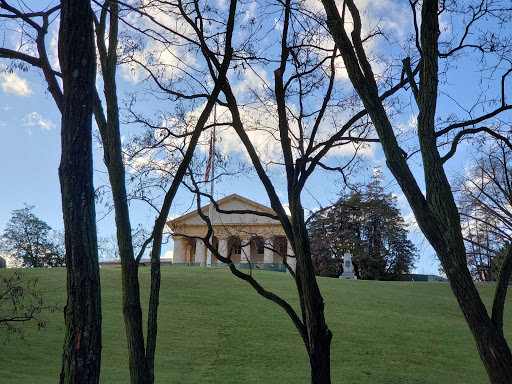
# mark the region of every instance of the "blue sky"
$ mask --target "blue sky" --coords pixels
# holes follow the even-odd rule
[[[60,154],[60,115],[44,84],[42,77],[38,71],[31,69],[27,72],[6,73],[1,71],[6,67],[0,60],[0,167],[0,232],[10,218],[12,210],[20,208],[26,203],[36,206],[34,213],[55,229],[62,229],[62,216],[60,204],[60,188],[57,174]],[[453,99],[443,98],[438,107],[439,114],[446,115],[458,109],[457,103],[464,99],[477,99],[482,84],[472,85],[466,78],[470,78],[474,69],[471,63],[460,64],[448,83],[443,85]],[[317,209],[319,204],[324,205],[335,201],[340,188],[339,180],[336,176],[320,172],[310,180],[302,200],[307,209]],[[232,193],[237,193],[260,203],[268,205],[268,198],[259,180],[252,176],[221,180],[216,186],[216,197],[220,198]],[[405,37],[405,25],[410,19],[409,14],[397,12],[393,15],[385,14],[390,6],[398,3],[388,1],[362,1],[367,8],[368,19],[374,18],[379,20],[382,27],[394,32],[397,38]],[[406,219],[413,221],[412,213],[403,195],[387,170],[382,152],[376,144],[366,152],[366,178],[371,172],[372,167],[379,166],[384,171],[389,188],[397,197],[398,205]],[[437,273],[439,265],[432,250],[414,225],[411,237],[420,249],[421,258],[417,264],[418,271],[422,273]],[[147,206],[135,202],[131,204],[132,226],[141,225],[150,230],[156,214]],[[270,68],[258,68],[243,74],[243,83],[257,90],[265,80],[271,83],[275,65]],[[137,79],[141,78],[141,71],[130,72],[129,68],[124,67],[119,69],[118,82],[121,95],[137,86]],[[173,218],[191,209],[191,196],[180,191],[170,213]],[[226,154],[241,146],[232,134],[225,133],[218,148]],[[109,236],[115,233],[112,213],[98,222],[99,235]],[[450,172],[461,170],[468,160],[463,145],[460,153],[446,165]],[[98,171],[94,185],[99,185],[107,179],[104,170],[101,151],[97,149],[95,153],[95,167]],[[55,61],[56,35],[54,29],[49,35],[48,45],[50,53]],[[409,161],[421,184],[421,164],[417,158]],[[286,203],[286,185],[276,177],[278,194]],[[415,112],[413,107],[404,111],[403,124],[407,126]],[[236,152],[231,155],[239,159],[245,158],[242,152]],[[442,23],[442,32],[450,34],[450,29]],[[128,134],[128,127],[122,126],[122,135]],[[170,244],[164,247],[164,252],[173,248]],[[98,207],[98,218],[102,216],[102,208]],[[204,154],[208,149],[203,145],[200,149]],[[252,10],[249,5],[246,11],[248,16]],[[274,147],[269,147],[270,156]],[[280,30],[278,23],[275,32]],[[244,89],[240,88],[238,92],[243,93]],[[165,20],[165,16],[157,15]]]
[[[41,77],[36,70],[0,78],[0,104],[2,112],[0,116],[0,160],[2,165],[0,175],[1,184],[0,203],[0,231],[4,228],[11,215],[12,210],[22,208],[24,203],[35,206],[34,213],[55,229],[63,229],[58,172],[60,157],[60,114],[53,101],[46,91]],[[317,200],[325,204],[336,199],[335,195],[340,189],[339,179],[333,175],[323,173],[311,180],[303,199],[310,210],[318,208]],[[236,179],[216,184],[216,196],[220,198],[234,192],[261,203],[268,205],[268,198],[258,179],[252,178],[249,182],[245,179]],[[431,249],[427,247],[422,235],[416,230],[411,233],[412,238],[421,248],[421,258],[417,265],[418,271],[426,273],[437,273],[438,264]],[[140,202],[131,204],[132,223],[134,227],[139,223],[150,230],[156,213]],[[177,196],[176,203],[169,214],[174,217],[181,215],[191,207],[191,195],[182,193]],[[99,235],[109,236],[115,233],[112,213],[98,222]],[[101,169],[102,173],[97,173],[95,185],[100,185],[106,178],[102,161],[102,152],[95,145],[95,169]],[[397,190],[398,203],[404,215],[410,218],[411,212],[402,194]],[[371,164],[383,166],[385,171],[382,154],[377,150]],[[278,194],[286,201],[286,186],[278,183]],[[172,249],[172,242],[164,247],[164,252]],[[102,207],[98,207],[97,217],[102,217]],[[393,184],[388,174],[388,182]]]
[[[2,165],[0,173],[1,187],[0,210],[0,227],[3,228],[10,217],[11,210],[21,208],[24,202],[29,204],[36,205],[35,213],[56,228],[62,227],[62,216],[59,204],[60,187],[58,181],[58,166],[60,158],[60,115],[52,99],[45,95],[43,84],[36,73],[22,73],[22,82],[27,87],[16,87],[20,82],[19,78],[11,77],[7,78],[0,76],[1,87],[0,92],[0,134],[2,138],[0,142],[0,160]]]

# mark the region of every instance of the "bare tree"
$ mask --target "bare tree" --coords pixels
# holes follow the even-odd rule
[[[38,329],[46,327],[46,322],[44,318],[44,313],[49,312],[53,312],[60,309],[57,305],[51,305],[45,304],[44,299],[41,292],[35,289],[38,283],[38,278],[25,279],[20,270],[16,270],[11,276],[5,275],[0,276],[0,326],[7,327],[8,335],[12,332],[23,340],[23,329],[18,325],[28,322],[36,322]]]
[[[99,18],[93,14],[101,73],[103,78],[106,108],[106,114],[102,107],[101,98],[93,84],[90,90],[94,97],[93,111],[99,129],[104,152],[104,159],[108,171],[114,206],[117,235],[117,239],[123,274],[123,311],[128,345],[130,377],[133,383],[150,383],[154,381],[154,363],[157,329],[157,312],[159,296],[160,274],[160,257],[164,226],[174,197],[193,154],[202,131],[220,90],[219,86],[200,95],[208,102],[187,134],[188,140],[179,166],[170,185],[166,190],[151,235],[142,245],[141,250],[135,256],[128,206],[121,139],[118,100],[116,82],[116,72],[118,60],[119,8],[118,2],[108,0],[99,5]],[[51,67],[46,51],[45,40],[52,15],[59,10],[59,6],[40,12],[30,12],[10,6],[6,1],[1,1],[0,6],[9,13],[3,17],[18,20],[23,24],[23,37],[31,41],[30,27],[36,31],[35,47],[39,57],[31,56],[12,49],[0,48],[0,57],[20,60],[42,69],[50,90],[59,109],[63,111],[63,97],[58,82],[59,73]],[[151,285],[146,344],[144,342],[138,275],[138,264],[146,248],[152,241]],[[229,52],[225,57],[224,69],[215,74],[221,78],[225,75],[231,58]],[[35,20],[43,19],[39,25]]]
[[[470,270],[477,279],[490,281],[496,279],[496,274],[500,261],[498,256],[506,243],[512,243],[512,175],[510,165],[512,158],[512,148],[508,140],[504,141],[486,137],[480,137],[473,140],[474,145],[478,148],[470,165],[457,179],[457,202],[460,207],[464,238],[465,239]]]
[[[154,364],[157,329],[157,313],[160,283],[160,256],[164,230],[171,205],[192,158],[202,132],[220,92],[220,86],[215,86],[201,95],[206,104],[187,134],[187,144],[183,150],[181,161],[174,174],[170,185],[166,190],[150,237],[145,246],[152,240],[151,261],[151,284],[147,331],[147,340],[145,350],[141,324],[141,316],[138,280],[138,265],[143,252],[134,257],[132,240],[127,238],[129,228],[128,209],[128,201],[126,193],[119,127],[119,115],[115,90],[115,59],[111,55],[115,55],[116,49],[111,47],[115,42],[111,39],[108,54],[102,43],[104,36],[104,28],[100,30],[98,41],[103,72],[108,74],[106,86],[112,88],[106,93],[107,101],[107,121],[102,121],[102,110],[95,110],[97,121],[101,121],[100,131],[105,150],[105,160],[109,173],[115,207],[119,246],[124,279],[123,302],[125,319],[131,323],[130,328],[127,323],[127,338],[131,352],[130,357],[131,380],[135,383],[154,382]],[[226,32],[226,52],[222,65],[213,75],[222,79],[225,75],[231,59],[230,47],[231,31]],[[117,3],[111,2],[111,31],[109,36],[113,36],[113,17],[117,23]],[[104,7],[101,21],[105,18],[106,12]],[[177,136],[173,133],[168,131],[171,136]],[[108,164],[115,161],[117,164]]]
[[[490,317],[479,295],[467,266],[466,251],[462,234],[459,214],[444,167],[446,161],[452,157],[461,139],[470,134],[481,131],[500,136],[496,130],[478,125],[512,108],[505,100],[504,82],[511,69],[504,69],[501,85],[501,95],[496,106],[476,117],[455,122],[447,121],[441,129],[436,124],[436,103],[439,97],[440,59],[451,58],[457,53],[475,51],[484,55],[507,52],[507,36],[485,34],[480,41],[471,41],[473,27],[480,19],[493,18],[495,25],[506,22],[507,10],[498,3],[482,2],[463,8],[468,20],[459,40],[441,44],[439,40],[439,15],[443,12],[450,12],[456,5],[442,2],[439,9],[439,1],[410,2],[413,14],[416,36],[414,40],[419,56],[419,84],[417,84],[409,59],[404,60],[404,73],[407,77],[419,112],[417,119],[417,138],[422,159],[426,191],[424,195],[403,154],[384,105],[380,100],[378,83],[368,57],[362,37],[362,24],[359,10],[352,0],[344,1],[340,10],[333,0],[321,0],[327,15],[327,25],[342,56],[352,84],[367,109],[381,142],[389,168],[395,177],[407,198],[422,231],[436,251],[450,282],[453,291],[476,342],[482,360],[492,383],[508,383],[512,374],[512,355],[501,330],[504,301],[494,303],[493,314],[496,309],[497,316]],[[446,143],[450,144],[449,150],[443,157],[440,153],[438,146]],[[417,25],[417,9],[421,5],[421,27]],[[502,275],[507,281],[511,271],[502,268]],[[452,10],[455,15],[461,8]]]
[[[500,138],[492,137],[481,137],[474,140],[479,150],[474,161],[468,170],[459,178],[458,202],[460,206],[464,239],[466,243],[468,262],[473,274],[482,280],[497,280],[496,288],[492,311],[492,319],[497,325],[500,331],[503,332],[503,310],[512,267],[512,214],[511,210],[512,198],[512,175],[510,167],[512,148],[508,135]]]
[[[315,277],[302,200],[302,194],[311,175],[318,169],[337,171],[343,176],[349,173],[359,147],[376,140],[368,136],[367,111],[355,100],[351,92],[343,92],[337,78],[341,69],[337,66],[338,49],[328,44],[328,36],[320,23],[321,17],[298,4],[288,1],[282,4],[255,3],[258,9],[247,27],[243,20],[244,13],[228,23],[222,9],[211,6],[202,9],[197,3],[157,1],[161,11],[179,13],[193,32],[187,35],[192,44],[201,45],[202,59],[210,70],[220,68],[219,52],[212,25],[216,23],[246,29],[249,36],[235,47],[232,72],[233,76],[217,80],[223,95],[218,102],[225,118],[217,123],[231,126],[242,143],[254,168],[266,191],[275,214],[247,211],[221,211],[214,200],[217,211],[224,213],[262,215],[280,221],[293,250],[293,255],[281,254],[290,274],[296,282],[300,311],[295,311],[288,302],[261,286],[252,273],[239,269],[232,260],[232,253],[222,254],[209,242],[213,229],[209,218],[200,209],[201,197],[214,198],[202,191],[190,170],[191,190],[197,193],[198,212],[209,227],[208,233],[201,238],[215,257],[228,265],[233,274],[249,283],[263,297],[276,303],[287,313],[301,336],[309,356],[312,383],[330,383],[330,344],[332,336],[324,318],[324,303]],[[274,175],[277,169],[285,174],[287,195],[290,211],[289,216],[276,190]],[[244,95],[236,89],[235,78],[248,73],[253,74],[261,80],[262,87],[248,86]],[[268,151],[260,151],[258,135],[266,135],[276,142],[276,158],[268,157]],[[274,44],[276,28],[269,32],[256,20],[267,20],[270,16],[277,17],[279,45]],[[270,65],[275,68],[273,85],[269,83],[256,67]],[[332,160],[329,155],[341,146],[352,146],[347,156]],[[405,78],[386,92],[379,100],[385,100],[407,84]],[[252,42],[272,41],[272,47],[255,47]],[[346,106],[345,114],[335,114],[340,105]],[[258,111],[251,116],[250,110]]]

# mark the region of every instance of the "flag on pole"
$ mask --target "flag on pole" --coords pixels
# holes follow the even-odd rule
[[[205,177],[204,181],[207,182],[208,182],[212,164],[213,158],[213,150],[212,146],[213,138],[210,142],[209,154],[208,159],[205,175]]]

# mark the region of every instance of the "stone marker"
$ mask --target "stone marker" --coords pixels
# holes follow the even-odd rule
[[[344,256],[344,270],[343,274],[338,278],[342,279],[357,279],[353,272],[352,255],[349,253],[345,253]]]

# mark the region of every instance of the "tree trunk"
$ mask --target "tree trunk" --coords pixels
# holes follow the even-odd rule
[[[147,326],[147,332],[146,355],[148,367],[149,382],[154,383],[154,363],[156,347],[157,329],[157,314],[159,303],[160,284],[161,280],[160,267],[161,239],[160,237],[155,256],[151,251],[151,285],[149,302]],[[153,249],[155,252],[155,247]]]
[[[493,323],[483,303],[467,269],[464,273],[459,270],[455,270],[451,264],[447,264],[447,273],[452,289],[476,342],[479,353],[490,379],[491,383],[496,384],[512,383],[512,354],[505,339],[496,324]],[[446,256],[441,258],[446,260]]]
[[[104,149],[104,158],[107,168],[113,196],[117,234],[117,239],[120,255],[122,271],[122,303],[129,356],[129,366],[131,383],[149,383],[147,362],[145,352],[138,274],[138,264],[135,259],[125,181],[125,170],[122,158],[121,139],[119,125],[119,118],[115,80],[115,60],[108,69],[104,67],[105,94],[107,102],[107,117],[106,132],[102,132],[102,138]]]
[[[490,318],[477,290],[467,267],[467,257],[460,222],[460,218],[438,149],[435,131],[436,104],[438,91],[438,36],[439,25],[437,0],[428,0],[422,4],[421,38],[422,58],[420,69],[420,84],[417,102],[419,108],[418,123],[418,137],[422,156],[426,187],[427,215],[417,219],[418,223],[436,251],[448,277],[454,294],[477,344],[478,351],[492,383],[512,383],[512,355],[506,341],[497,327]]]
[[[142,312],[140,302],[140,297],[138,277],[138,264],[134,261],[133,254],[131,259],[125,258],[121,260],[122,266],[122,292],[123,314],[125,325],[125,329],[128,346],[130,381],[133,384],[141,384],[150,383],[148,375],[148,369],[144,344],[142,321]]]
[[[311,384],[331,384],[330,371],[330,348],[332,336],[329,330],[327,334],[324,333],[324,337],[318,337],[310,346],[310,350],[309,354],[311,374]]]
[[[512,383],[512,354],[505,339],[494,324],[490,320],[486,312],[481,312],[481,309],[473,312],[471,316],[473,323],[470,327],[476,342],[479,353],[492,384],[508,384]],[[470,323],[470,319],[466,316],[466,320]]]
[[[62,109],[62,123],[61,132],[62,152],[59,173],[61,188],[65,235],[68,298],[65,310],[65,323],[66,329],[60,383],[98,383],[100,374],[101,344],[101,314],[100,287],[94,199],[92,156],[92,107],[95,84],[95,51],[93,31],[93,17],[89,0],[62,0],[61,21],[59,36],[59,56],[62,73],[64,95]]]
[[[354,30],[350,41],[344,28],[344,24],[333,0],[322,0],[328,17],[328,26],[341,52],[350,78],[374,124],[382,145],[388,165],[407,198],[422,231],[436,251],[449,278],[451,287],[477,344],[480,356],[492,383],[512,383],[512,357],[506,341],[500,333],[498,328],[491,320],[471,278],[467,265],[464,243],[462,239],[459,216],[437,147],[435,132],[435,108],[437,99],[438,19],[437,0],[423,1],[422,12],[421,39],[422,54],[419,91],[414,92],[420,112],[418,118],[418,136],[423,162],[427,192],[424,197],[402,154],[391,125],[378,94],[378,90],[372,70],[364,52],[361,36],[361,21],[356,6],[352,0],[347,0],[346,4],[354,22]],[[415,80],[411,78],[410,82],[416,87]]]
[[[292,226],[295,256],[297,261],[296,266],[296,282],[299,295],[303,321],[307,331],[307,339],[305,341],[310,361],[311,379],[312,384],[331,384],[330,371],[330,347],[332,335],[326,324],[324,314],[324,302],[317,283],[311,256],[309,238],[303,215],[303,211],[299,195],[291,193],[289,197],[292,220]]]
[[[131,383],[150,383],[148,375],[148,366],[145,353],[144,339],[142,323],[142,313],[140,301],[140,290],[138,278],[138,264],[135,259],[132,239],[131,228],[125,182],[125,170],[122,160],[117,101],[115,82],[115,70],[102,64],[107,104],[107,121],[103,117],[103,112],[99,103],[99,97],[96,101],[95,113],[102,139],[104,150],[104,159],[108,172],[113,196],[118,246],[121,260],[122,278],[122,304],[128,350],[129,371]],[[100,58],[102,52],[100,47]]]
[[[506,296],[508,286],[512,272],[512,245],[509,244],[504,257],[501,263],[497,278],[492,310],[492,320],[502,335],[503,335],[503,315]]]
[[[125,180],[125,170],[122,157],[122,151],[116,81],[118,34],[118,6],[116,2],[106,3],[101,13],[100,20],[96,22],[97,42],[103,76],[107,115],[106,120],[98,96],[97,98],[94,111],[102,139],[104,152],[104,160],[107,168],[113,196],[117,237],[122,269],[122,304],[128,350],[129,369],[131,383],[143,384],[152,382],[148,375],[148,365],[145,351],[142,321],[142,311],[140,301],[140,289],[138,277],[138,264],[135,259]],[[107,10],[110,16],[108,40],[108,49],[105,45],[105,31]]]

